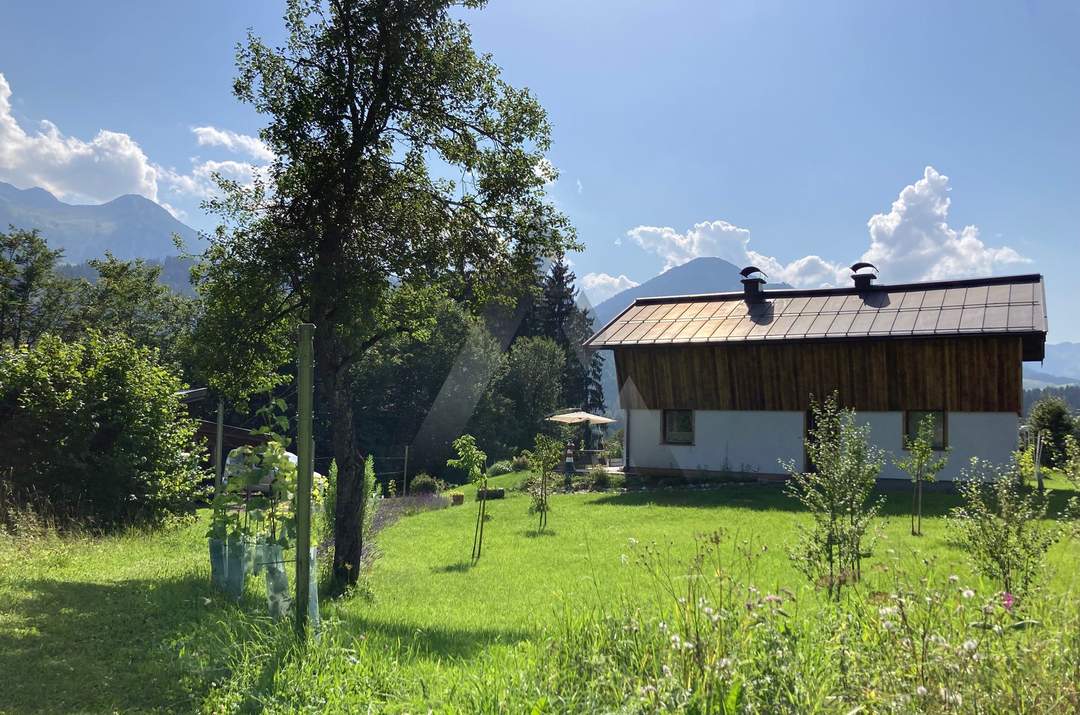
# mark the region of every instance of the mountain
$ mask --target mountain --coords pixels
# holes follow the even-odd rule
[[[1045,358],[1041,366],[1040,371],[1065,378],[1069,378],[1071,382],[1080,382],[1080,343],[1063,342],[1055,344],[1047,344]]]
[[[107,250],[122,259],[142,258],[159,259],[178,253],[172,241],[173,234],[178,234],[190,250],[194,249],[197,236],[195,230],[180,222],[158,204],[141,196],[125,195],[100,205],[74,205],[61,202],[41,187],[22,190],[0,181],[0,231],[6,231],[10,225],[25,229],[39,229],[51,248],[63,248],[65,262],[75,263],[103,256]]]
[[[742,290],[739,272],[741,268],[723,259],[714,257],[700,257],[670,269],[635,287],[623,291],[607,299],[593,308],[596,329],[602,327],[637,298],[658,296],[687,295]],[[765,288],[787,288],[788,284],[772,284]]]
[[[1026,363],[1023,368],[1023,386],[1025,390],[1036,389],[1077,384],[1080,383],[1080,379],[1051,374],[1032,368]],[[1049,352],[1051,348],[1056,346],[1047,345],[1047,351]]]

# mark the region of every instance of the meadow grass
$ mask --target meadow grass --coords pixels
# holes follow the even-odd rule
[[[466,505],[406,516],[378,535],[378,556],[355,593],[322,604],[326,627],[319,647],[291,656],[289,628],[264,620],[261,578],[253,579],[241,604],[231,604],[209,588],[204,519],[171,530],[96,538],[48,536],[29,542],[0,537],[0,712],[69,712],[231,710],[327,710],[373,706],[400,711],[494,709],[509,706],[498,694],[500,683],[519,682],[530,703],[549,702],[521,673],[537,669],[555,643],[552,633],[584,632],[571,623],[596,613],[663,608],[664,593],[634,565],[632,543],[655,544],[675,579],[696,550],[695,535],[722,531],[726,559],[735,578],[771,593],[790,588],[810,604],[822,599],[794,568],[786,552],[809,517],[781,488],[768,485],[552,495],[548,531],[536,534],[536,516],[528,514],[528,497],[513,489],[526,475],[513,474],[489,480],[508,489],[507,499],[489,501],[483,555],[475,565],[469,559],[476,514],[475,490],[466,486]],[[896,564],[950,576],[984,594],[996,590],[972,574],[963,555],[946,538],[945,512],[958,502],[954,494],[927,495],[923,537],[909,536],[909,495],[903,490],[886,493],[880,533],[860,590],[887,590]],[[1051,593],[1080,593],[1075,541],[1055,545],[1048,558]]]

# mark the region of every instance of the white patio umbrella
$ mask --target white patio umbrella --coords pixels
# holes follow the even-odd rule
[[[610,418],[581,411],[572,412],[557,414],[547,418],[546,420],[564,424],[584,424],[594,425],[609,424],[617,421]]]

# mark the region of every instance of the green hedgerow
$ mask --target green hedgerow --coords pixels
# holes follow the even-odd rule
[[[0,470],[8,470],[14,488],[47,496],[56,510],[72,519],[85,519],[102,528],[131,523],[159,523],[171,515],[191,513],[205,475],[200,466],[201,445],[195,444],[196,424],[176,395],[185,385],[161,363],[155,350],[137,346],[124,336],[93,333],[74,343],[47,335],[30,347],[24,346],[0,355]]]

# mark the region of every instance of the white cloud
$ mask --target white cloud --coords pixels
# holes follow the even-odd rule
[[[577,192],[579,195],[583,194],[583,185],[580,179],[576,179],[576,186]]]
[[[213,177],[215,173],[243,184],[250,184],[264,168],[249,163],[230,160],[221,161],[209,160],[204,161],[194,158],[192,171],[188,174],[182,174],[170,169],[160,169],[162,182],[178,195],[203,199],[209,198],[217,192],[217,185]]]
[[[200,146],[216,146],[223,147],[236,153],[245,154],[261,162],[270,163],[276,156],[265,143],[259,138],[225,129],[221,129],[211,126],[193,127],[191,131],[195,134],[197,142]]]
[[[1008,247],[987,247],[979,238],[978,228],[969,225],[957,231],[948,225],[949,192],[948,178],[931,167],[926,167],[923,178],[904,188],[888,214],[875,214],[868,222],[870,245],[859,259],[876,264],[885,282],[941,279],[992,274],[1001,269],[1030,261]],[[639,226],[627,232],[627,236],[640,247],[664,258],[664,271],[700,256],[718,256],[738,266],[756,265],[774,281],[783,281],[795,286],[810,287],[849,284],[848,267],[854,260],[831,261],[816,255],[809,255],[786,263],[776,258],[750,249],[750,231],[721,220],[698,223],[682,234],[669,227]]]
[[[40,186],[62,199],[79,202],[102,202],[127,193],[140,194],[156,201],[158,197],[158,171],[135,141],[126,134],[101,129],[90,142],[64,135],[54,123],[42,120],[36,132],[27,132],[11,113],[12,90],[5,77],[0,73],[0,178],[21,187]]]
[[[545,157],[541,157],[539,161],[533,167],[534,175],[543,182],[546,187],[550,187],[558,180],[558,171],[550,161]]]
[[[181,199],[206,199],[217,191],[212,176],[215,172],[243,183],[250,183],[266,166],[231,160],[222,161],[193,159],[191,173],[182,173],[152,162],[135,140],[127,134],[101,129],[91,141],[64,135],[54,123],[43,119],[36,132],[28,131],[13,116],[11,103],[12,91],[4,75],[0,72],[0,179],[24,188],[40,186],[64,201],[93,203],[108,201],[124,194],[138,194],[157,202],[178,218],[186,218],[184,211],[163,200],[160,194],[167,193]],[[253,155],[257,159],[270,160],[273,156],[262,142],[253,137],[211,127],[198,127],[193,130],[200,145],[220,147]]]
[[[614,276],[604,273],[588,273],[582,277],[581,281],[584,290],[591,302],[595,305],[624,290],[640,285],[625,275]]]
[[[1009,247],[988,247],[980,240],[977,226],[966,226],[959,230],[949,227],[947,220],[951,201],[947,195],[950,190],[948,177],[929,166],[924,169],[923,178],[904,188],[888,213],[876,214],[867,221],[872,243],[861,259],[875,264],[884,272],[887,268],[890,281],[950,278],[991,274],[1001,268],[1031,262]]]

